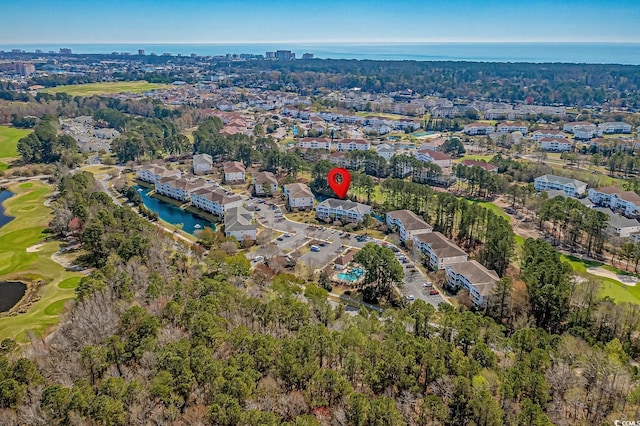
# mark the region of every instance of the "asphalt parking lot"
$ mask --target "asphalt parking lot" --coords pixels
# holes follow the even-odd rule
[[[343,244],[348,247],[361,248],[369,242],[380,242],[369,238],[365,241],[357,241],[354,233],[347,239],[348,232],[340,236],[341,232],[337,230],[322,226],[312,226],[287,220],[283,218],[277,218],[270,205],[260,204],[261,210],[256,212],[261,225],[277,230],[290,233],[290,237],[283,237],[281,241],[274,240],[279,249],[280,254],[288,254],[283,250],[293,250],[309,243],[312,239],[330,242],[326,247],[321,247],[319,252],[309,252],[300,257],[300,261],[317,269],[322,268],[330,263],[340,254],[335,250]],[[441,295],[429,295],[430,288],[423,288],[423,283],[430,280],[417,268],[412,274],[408,265],[412,262],[409,258],[409,263],[403,265],[405,272],[405,284],[401,290],[404,295],[413,295],[415,299],[421,299],[437,308],[444,300]]]
[[[306,265],[313,267],[314,271],[316,269],[322,268],[334,261],[334,259],[340,255],[346,248],[337,252],[343,243],[338,238],[331,243],[326,243],[326,246],[322,247],[320,245],[320,251],[316,252],[310,251],[301,256],[299,260]]]

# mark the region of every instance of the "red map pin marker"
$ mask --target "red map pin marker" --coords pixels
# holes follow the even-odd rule
[[[343,168],[335,168],[330,170],[328,174],[328,183],[331,188],[334,192],[339,198],[344,199],[347,194],[351,181],[351,177],[349,171]]]

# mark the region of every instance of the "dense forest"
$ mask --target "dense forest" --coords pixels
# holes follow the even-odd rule
[[[439,95],[452,99],[481,99],[494,101],[521,102],[530,97],[538,104],[560,104],[568,106],[607,105],[637,109],[640,105],[640,75],[638,66],[609,64],[513,63],[390,61],[321,59],[288,61],[273,61],[255,60],[233,61],[210,59],[208,65],[211,72],[235,73],[234,85],[238,86],[293,90],[304,94],[314,94],[323,89],[329,90],[359,88],[366,92],[381,93],[409,89],[423,95]],[[179,69],[171,73],[122,72],[112,77],[124,80],[144,80],[164,83],[176,80],[196,82],[197,78],[191,73]],[[62,76],[34,77],[31,83],[51,86],[99,81],[107,76],[95,73],[82,76]],[[169,60],[173,63],[190,65],[195,61],[190,58],[145,56],[134,59],[151,64],[162,64]],[[109,55],[74,55],[74,61],[81,63],[114,58]],[[10,85],[0,86],[0,99],[24,98],[25,94],[9,91]]]
[[[230,255],[214,245],[206,256],[194,247],[175,242],[126,208],[115,206],[96,186],[87,172],[62,179],[52,233],[75,232],[90,258],[101,259],[97,269],[79,283],[77,303],[62,321],[59,328],[46,342],[35,337],[23,352],[9,339],[0,344],[0,420],[3,425],[107,424],[318,425],[504,425],[595,424],[636,415],[640,409],[640,389],[636,372],[627,362],[638,354],[639,307],[598,298],[598,284],[577,285],[553,248],[542,240],[525,241],[521,272],[526,289],[514,289],[509,279],[500,280],[486,315],[458,311],[444,305],[438,311],[420,300],[403,309],[386,311],[382,316],[362,310],[354,315],[329,303],[326,291],[312,282],[262,268],[252,272],[244,255]],[[77,217],[82,217],[83,227],[64,228]]]
[[[557,104],[582,106],[608,103],[623,107],[639,108],[640,104],[640,79],[637,66],[586,64],[555,64],[448,62],[337,60],[326,59],[309,61],[251,61],[227,63],[223,62],[218,65],[219,69],[231,67],[240,74],[234,82],[240,84],[278,85],[311,94],[320,89],[342,89],[359,88],[364,92],[381,93],[409,89],[424,95],[439,95],[452,99],[458,98],[513,102],[522,101],[531,96],[536,103],[548,105]]]

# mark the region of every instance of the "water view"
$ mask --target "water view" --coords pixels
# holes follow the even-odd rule
[[[4,210],[4,208],[2,204],[5,200],[13,196],[13,193],[7,190],[4,190],[0,191],[0,227],[2,227],[13,219],[13,217],[5,215]]]
[[[140,186],[136,186],[136,189],[140,195],[145,206],[150,210],[158,214],[159,218],[168,223],[175,225],[181,224],[184,231],[190,234],[194,235],[196,231],[201,230],[206,227],[216,230],[215,224],[200,218],[175,206],[160,200],[149,195],[150,189]]]
[[[14,305],[20,301],[26,292],[27,286],[21,282],[8,281],[4,282],[0,282],[0,312],[6,312],[10,310]]]

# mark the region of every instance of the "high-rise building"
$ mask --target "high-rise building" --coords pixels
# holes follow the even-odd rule
[[[288,50],[278,50],[274,53],[276,54],[276,59],[279,60],[291,60],[294,56],[292,58],[292,52]]]
[[[69,48],[60,48],[59,51],[60,54],[72,54],[72,50]]]
[[[144,56],[145,54],[145,50],[143,49],[139,49],[138,51],[138,55],[140,56]]]
[[[16,73],[24,76],[28,76],[34,74],[35,72],[35,65],[31,63],[19,62],[15,64],[15,69]]]
[[[267,51],[265,57],[267,59],[273,60],[271,59],[276,59],[276,52],[271,51]]]
[[[309,60],[314,58],[314,55],[311,53],[305,53],[302,55],[302,59],[305,60]]]

